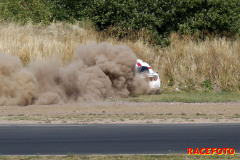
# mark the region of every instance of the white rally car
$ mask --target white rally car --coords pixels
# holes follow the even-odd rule
[[[135,71],[136,69],[136,74],[142,78],[148,78],[149,80],[149,85],[151,89],[152,92],[157,94],[160,93],[161,89],[160,91],[161,83],[160,78],[158,74],[158,72],[154,72],[148,63],[141,61],[143,60],[137,59],[136,67]]]

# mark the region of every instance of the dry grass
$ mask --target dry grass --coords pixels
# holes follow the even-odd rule
[[[240,158],[240,156],[237,154],[233,156],[229,155],[221,155],[223,156],[217,155],[212,155],[208,156],[202,155],[201,156],[197,155],[195,156],[183,154],[179,154],[161,155],[70,155],[72,154],[65,156],[19,156],[0,156],[0,160],[61,160],[109,160],[156,160],[193,160],[191,159],[200,160],[211,160],[215,159],[222,160],[228,159],[237,160]]]
[[[159,71],[164,81],[173,81],[172,84],[175,88],[179,87],[183,89],[185,88],[189,89],[200,88],[205,80],[204,86],[209,89],[213,88],[215,91],[228,90],[240,90],[240,40],[230,41],[223,38],[207,39],[202,42],[197,42],[186,36],[182,38],[176,34],[172,34],[171,39],[171,45],[168,47],[163,49],[159,49],[158,54],[159,55],[155,60],[154,65]]]
[[[1,52],[19,56],[25,65],[31,61],[38,60],[42,60],[46,58],[52,57],[56,57],[60,58],[64,61],[68,61],[72,56],[76,48],[80,44],[84,44],[90,41],[97,41],[97,34],[94,30],[90,29],[87,30],[82,28],[78,25],[74,25],[59,23],[55,24],[55,23],[48,26],[44,26],[28,24],[23,26],[12,23],[6,23],[0,25],[0,50]]]
[[[228,90],[240,91],[240,40],[230,41],[223,38],[208,39],[202,42],[194,42],[190,36],[181,37],[176,34],[172,34],[171,39],[171,46],[164,48],[154,47],[144,42],[143,34],[139,34],[134,40],[118,40],[112,36],[97,32],[88,25],[72,24],[58,23],[54,23],[48,26],[43,26],[28,24],[23,26],[13,23],[0,23],[0,52],[19,56],[23,63],[27,65],[30,61],[39,60],[43,60],[53,56],[61,59],[65,63],[69,62],[77,46],[81,44],[85,44],[91,41],[98,41],[96,42],[106,41],[113,44],[127,45],[131,47],[138,57],[151,64],[154,69],[158,71],[162,80],[163,88],[168,89],[173,89],[178,88],[181,90],[202,90],[204,87],[208,89],[213,88],[215,91]]]

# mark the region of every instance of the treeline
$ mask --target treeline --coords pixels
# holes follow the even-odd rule
[[[16,21],[22,23],[31,22],[35,23],[50,24],[51,22],[62,21],[72,22],[86,20],[91,21],[98,30],[108,30],[110,26],[115,28],[116,35],[120,38],[127,36],[129,30],[133,31],[146,30],[153,36],[154,42],[163,45],[168,42],[163,40],[172,32],[177,32],[181,34],[190,34],[202,38],[208,34],[216,34],[220,36],[225,36],[232,37],[240,33],[240,5],[239,0],[1,0],[0,5],[0,19],[4,21]]]

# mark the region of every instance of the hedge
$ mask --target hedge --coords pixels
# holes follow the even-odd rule
[[[70,22],[79,21],[86,19],[92,21],[96,28],[100,30],[107,30],[108,28],[113,26],[119,28],[119,38],[123,37],[125,32],[132,30],[138,31],[139,30],[145,29],[150,31],[156,40],[156,43],[162,43],[163,38],[168,36],[171,32],[177,32],[183,34],[194,34],[200,36],[210,33],[217,34],[221,36],[232,36],[238,34],[240,31],[240,5],[239,0],[90,0],[27,0],[3,0],[0,3],[0,19],[18,21],[22,23],[25,23],[29,21],[36,23],[48,24],[54,21],[66,21]]]

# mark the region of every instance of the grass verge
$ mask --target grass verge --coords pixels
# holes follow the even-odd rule
[[[88,156],[74,155],[69,155],[67,156],[0,156],[0,160],[60,160],[58,159],[65,160],[79,160],[97,160],[95,159],[102,160],[114,159],[121,160],[125,159],[132,160],[192,160],[190,159],[199,160],[210,160],[214,159],[221,160],[229,159],[236,160],[240,159],[240,155],[229,156],[224,155],[220,156],[219,155],[209,156],[198,156],[178,155],[114,155],[116,156],[110,155],[92,155]]]
[[[175,102],[194,103],[200,103],[211,102],[215,103],[222,102],[240,102],[240,93],[238,92],[174,92],[170,93],[163,93],[159,95],[142,95],[130,97],[121,100],[135,102]]]

